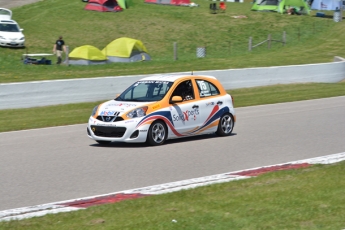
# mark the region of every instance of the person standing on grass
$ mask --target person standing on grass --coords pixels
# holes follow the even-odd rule
[[[56,39],[56,41],[53,48],[53,53],[57,55],[57,59],[58,59],[56,64],[61,64],[62,60],[62,55],[63,51],[67,52],[66,51],[65,43],[62,36],[61,35],[57,41]]]

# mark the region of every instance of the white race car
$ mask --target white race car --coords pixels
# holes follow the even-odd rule
[[[9,10],[4,8],[0,8],[0,46],[13,47],[24,47],[25,45],[25,37],[22,32],[24,30],[19,27],[19,26],[17,22],[11,19],[13,13]]]
[[[215,133],[221,136],[226,136],[231,134],[233,130],[236,118],[233,103],[233,98],[227,93],[219,82],[215,77],[207,76],[185,75],[181,76],[173,75],[163,75],[144,78],[136,82],[113,100],[102,103],[94,108],[88,122],[87,135],[92,139],[101,144],[107,144],[111,142],[146,142],[151,145],[161,145],[168,139],[197,135]]]

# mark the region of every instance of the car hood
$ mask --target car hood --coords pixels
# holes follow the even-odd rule
[[[2,36],[8,39],[19,39],[25,36],[23,34],[22,32],[0,32],[0,36]]]
[[[105,116],[111,116],[115,114],[115,112],[121,112],[117,115],[120,116],[136,108],[143,106],[147,106],[153,103],[151,102],[136,102],[124,101],[120,101],[110,100],[112,101],[108,101],[100,105],[98,109],[98,115]]]

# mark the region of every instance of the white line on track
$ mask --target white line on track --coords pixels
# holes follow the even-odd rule
[[[305,167],[312,164],[332,164],[345,160],[345,152],[342,153],[334,154],[325,156],[290,162],[284,164],[280,164],[261,167],[238,171],[226,173],[203,177],[169,183],[146,187],[128,190],[112,193],[77,199],[63,201],[33,206],[0,211],[0,221],[20,220],[21,219],[43,216],[47,214],[53,214],[63,212],[77,211],[78,210],[86,208],[82,205],[92,206],[92,204],[88,205],[86,204],[107,198],[109,202],[109,196],[113,199],[118,195],[123,197],[123,199],[131,199],[148,195],[154,195],[167,193],[209,185],[218,183],[222,183],[254,177],[246,175],[253,175],[253,172],[258,172],[260,173],[287,169],[292,168]]]

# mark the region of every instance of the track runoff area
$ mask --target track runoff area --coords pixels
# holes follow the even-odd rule
[[[345,152],[341,153],[335,154],[325,156],[290,162],[282,164],[273,165],[226,173],[174,182],[152,186],[123,191],[83,198],[63,201],[33,206],[0,211],[0,221],[18,220],[27,218],[43,216],[49,214],[64,212],[76,211],[81,209],[85,209],[91,206],[119,202],[124,200],[133,199],[154,195],[168,193],[188,189],[192,189],[197,187],[243,179],[259,176],[262,174],[275,171],[309,167],[310,165],[317,164],[332,164],[345,160]]]

